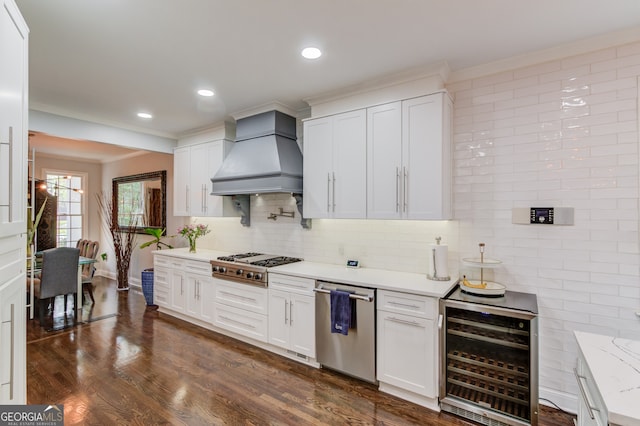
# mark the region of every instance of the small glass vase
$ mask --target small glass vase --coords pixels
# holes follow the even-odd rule
[[[189,241],[189,252],[192,253],[196,253],[196,238],[190,238]]]

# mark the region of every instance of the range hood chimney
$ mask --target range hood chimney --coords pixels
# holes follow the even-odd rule
[[[237,120],[236,139],[230,152],[217,172],[211,179],[212,183],[212,195],[235,195],[269,193],[285,193],[302,194],[302,155],[296,140],[296,119],[279,111],[274,110]]]

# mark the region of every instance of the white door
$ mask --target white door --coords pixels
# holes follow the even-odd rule
[[[333,146],[333,167],[331,187],[332,197],[330,209],[334,218],[366,218],[366,110],[363,109],[333,116],[332,124]]]
[[[280,290],[269,289],[269,315],[268,319],[269,329],[269,342],[274,345],[282,348],[289,349],[290,319],[289,294]]]
[[[190,216],[190,196],[189,192],[190,174],[190,147],[182,147],[174,150],[174,193],[173,197],[174,201],[174,216]]]
[[[329,217],[331,198],[332,152],[331,117],[323,118],[305,121],[303,125],[304,130],[303,139],[304,150],[303,161],[303,210],[305,218],[324,218]]]
[[[290,337],[290,349],[300,354],[306,355],[312,358],[316,358],[315,343],[315,296],[307,296],[291,293],[289,305]]]
[[[24,404],[26,399],[26,334],[25,323],[26,319],[25,302],[25,289],[24,285],[26,278],[23,273],[0,287],[0,404]]]
[[[450,148],[444,138],[444,92],[413,99],[402,102],[403,176],[403,193],[405,197],[403,209],[408,219],[451,219],[450,198],[451,194],[450,181],[451,165]]]
[[[402,187],[401,183],[402,169],[402,131],[401,102],[395,102],[367,109],[367,217],[375,219],[396,219],[402,216]]]

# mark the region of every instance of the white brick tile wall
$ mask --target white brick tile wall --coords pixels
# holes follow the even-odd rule
[[[634,312],[640,311],[640,266],[638,226],[639,221],[638,80],[640,73],[640,42],[528,67],[449,86],[456,99],[473,99],[473,107],[463,107],[464,125],[460,127],[454,119],[454,205],[459,224],[459,248],[463,257],[481,240],[504,261],[493,277],[511,288],[538,294],[540,313],[540,388],[576,395],[577,390],[571,371],[574,365],[576,350],[571,331],[581,330],[640,339],[640,321]],[[512,225],[510,219],[510,207],[543,206],[569,206],[575,208],[575,226]],[[499,138],[491,133],[497,129],[504,133]]]

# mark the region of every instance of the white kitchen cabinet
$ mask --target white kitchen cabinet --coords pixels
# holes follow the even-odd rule
[[[28,61],[28,29],[13,0],[2,0],[4,6],[0,12],[0,55],[3,65],[0,69],[0,231],[0,237],[10,236],[26,232],[27,156],[28,83],[27,79]]]
[[[367,109],[367,217],[377,219],[448,219],[452,218],[451,195],[451,150],[450,146],[451,120],[451,101],[446,93],[434,94],[373,107]]]
[[[211,324],[213,307],[213,280],[211,274],[211,264],[207,261],[190,260],[172,256],[154,254],[154,302],[162,308],[166,308],[169,314],[178,314],[181,319],[201,321]]]
[[[0,344],[0,404],[26,405],[26,295],[25,291],[26,273],[27,187],[28,105],[28,28],[13,0],[1,0],[0,17],[0,57],[3,65],[0,69],[0,260]]]
[[[0,343],[0,400],[0,404],[24,404],[26,392],[26,330],[25,325],[26,317],[24,284],[26,277],[24,273],[17,276],[8,282],[0,286]]]
[[[304,216],[310,218],[366,218],[366,110],[363,109],[326,117],[304,121],[303,194],[303,206]]]
[[[213,278],[214,286],[214,313],[213,324],[228,331],[248,337],[261,342],[268,342],[268,297],[266,288],[247,284],[243,284],[217,278]]]
[[[174,152],[174,215],[182,216],[214,217],[229,214],[232,209],[229,200],[225,201],[225,197],[211,195],[212,188],[210,179],[214,176],[232,146],[232,142],[225,139],[201,144],[177,148]]]
[[[377,296],[377,377],[381,390],[431,408],[437,407],[438,336],[435,320],[437,313],[437,300],[431,297],[379,290]]]
[[[315,358],[315,297],[313,291],[315,284],[314,280],[274,274],[269,274],[269,343],[311,358]]]
[[[186,301],[186,313],[190,316],[208,322],[212,322],[213,316],[213,279],[211,273],[211,265],[207,262],[199,262],[187,261],[185,266],[186,274],[185,278],[187,290]]]
[[[171,304],[171,295],[172,295],[170,270],[163,266],[157,266],[157,262],[154,262],[154,303],[162,308],[170,308]]]

